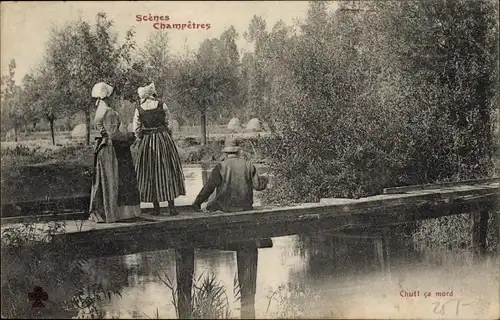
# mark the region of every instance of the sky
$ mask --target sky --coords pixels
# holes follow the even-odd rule
[[[240,35],[237,44],[241,51],[248,50],[252,47],[244,41],[243,34],[247,29],[253,15],[261,16],[266,20],[268,30],[281,19],[289,26],[296,20],[304,20],[307,15],[308,1],[169,1],[94,1],[62,2],[56,1],[30,2],[4,2],[0,3],[1,13],[1,68],[2,74],[7,73],[10,60],[14,58],[17,64],[15,80],[18,85],[25,74],[38,65],[45,51],[45,44],[49,37],[51,26],[61,26],[68,22],[76,20],[80,14],[86,20],[93,24],[98,12],[105,12],[110,20],[114,21],[115,29],[119,34],[120,39],[123,39],[126,30],[133,26],[136,33],[136,41],[141,47],[151,32],[168,32],[164,30],[157,30],[153,28],[153,22],[137,21],[136,15],[148,15],[169,16],[169,23],[183,23],[210,24],[210,29],[195,29],[169,30],[170,37],[171,53],[183,53],[186,44],[191,50],[196,50],[203,40],[218,36],[232,24]],[[334,9],[337,5],[333,3],[329,6]]]

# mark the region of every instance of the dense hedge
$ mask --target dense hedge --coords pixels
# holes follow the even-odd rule
[[[383,187],[485,177],[494,174],[494,156],[498,150],[494,133],[498,72],[498,4],[493,1],[377,1],[364,4],[366,11],[345,11],[327,12],[325,2],[315,2],[310,5],[309,17],[300,34],[286,37],[289,50],[274,62],[280,74],[271,77],[270,86],[282,88],[281,94],[276,98],[282,107],[274,114],[280,121],[280,132],[262,143],[277,181],[267,200],[279,202],[317,201],[320,197],[360,197],[380,192]]]

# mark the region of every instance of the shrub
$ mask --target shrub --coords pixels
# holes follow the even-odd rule
[[[48,242],[53,234],[65,231],[65,225],[59,222],[54,222],[45,225],[34,223],[29,223],[4,229],[1,236],[1,244],[2,278],[1,285],[2,297],[1,301],[2,317],[11,318],[56,317],[70,317],[76,314],[78,318],[93,318],[101,316],[97,309],[96,304],[99,300],[110,299],[113,294],[120,294],[119,290],[107,291],[100,283],[94,283],[85,271],[87,260],[83,259],[70,260],[65,253],[65,249],[53,247],[49,252],[39,245]],[[48,294],[48,301],[42,301],[46,308],[30,308],[28,297],[28,293],[33,291],[37,285]]]
[[[221,283],[216,281],[216,277],[213,275],[204,276],[202,273],[198,278],[193,281],[192,292],[191,313],[188,318],[191,319],[229,319],[233,318],[229,301],[227,294],[227,288]],[[179,303],[177,297],[178,292],[177,288],[173,282],[163,270],[161,275],[158,271],[157,275],[160,279],[172,292],[172,302],[179,316]],[[240,298],[240,291],[236,276],[235,275],[233,286],[233,294],[237,302]]]
[[[417,249],[424,248],[441,248],[450,249],[455,248],[470,249],[472,245],[472,237],[471,229],[472,223],[470,214],[461,214],[463,215],[450,216],[427,220],[420,221],[416,223],[416,229],[412,236],[413,243]],[[491,251],[498,247],[498,239],[495,238],[495,228],[493,215],[500,213],[493,211],[489,217],[487,235],[488,250]]]
[[[496,105],[495,101],[498,60],[497,6],[491,1],[466,2],[456,1],[452,3],[453,14],[460,18],[473,15],[474,19],[448,19],[450,7],[441,2],[393,2],[377,1],[365,4],[372,10],[358,14],[347,11],[338,11],[328,16],[325,5],[312,2],[302,34],[288,39],[290,50],[280,61],[273,61],[282,72],[271,80],[271,87],[277,83],[283,89],[276,98],[281,104],[280,121],[282,130],[268,141],[267,152],[278,188],[269,191],[268,200],[317,201],[323,197],[360,197],[380,193],[384,187],[479,178],[491,175],[494,169],[492,161],[495,151],[492,116]],[[445,20],[452,33],[445,33],[437,26]],[[463,34],[472,27],[476,31],[465,40]],[[480,43],[483,49],[476,46],[471,47],[471,43]]]

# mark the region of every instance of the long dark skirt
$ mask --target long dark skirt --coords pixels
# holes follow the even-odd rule
[[[104,145],[96,154],[95,174],[92,187],[90,209],[91,214],[90,219],[97,222],[113,222],[139,216],[141,214],[139,194],[137,184],[130,148],[127,142],[114,141],[109,145]]]
[[[178,151],[172,138],[168,132],[159,132],[144,135],[139,146],[136,164],[137,179],[139,188],[141,201],[150,203],[155,201],[162,202],[173,200],[179,196],[186,194],[184,176]]]

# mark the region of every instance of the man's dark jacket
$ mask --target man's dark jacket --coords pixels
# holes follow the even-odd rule
[[[207,182],[198,195],[194,203],[195,206],[200,206],[208,199],[215,189],[217,194],[214,199],[207,204],[207,210],[212,211],[220,210],[226,212],[244,211],[253,209],[253,190],[261,191],[265,189],[267,185],[267,179],[258,175],[255,166],[250,162],[235,155],[228,155],[228,157],[214,168]]]

